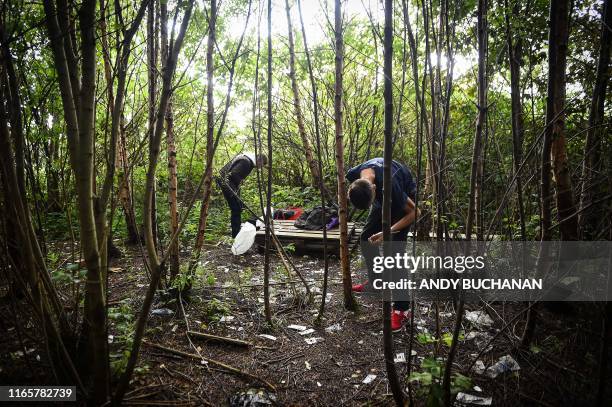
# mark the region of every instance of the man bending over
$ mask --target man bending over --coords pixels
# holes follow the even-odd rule
[[[373,280],[373,268],[374,258],[380,254],[378,245],[383,241],[382,223],[383,179],[383,169],[384,159],[379,157],[365,162],[349,170],[345,178],[351,183],[348,193],[350,202],[358,209],[370,209],[366,222],[360,237],[363,256],[367,267],[368,281],[353,286],[353,291],[360,292],[371,288],[369,282]],[[416,186],[410,171],[406,166],[394,160],[391,167],[392,181],[391,204],[391,235],[393,241],[406,242],[409,227],[415,220],[417,216],[414,201]],[[409,302],[398,302],[394,302],[391,320],[391,326],[394,333],[400,330],[409,318]]]
[[[241,226],[241,219],[242,205],[239,198],[240,192],[240,186],[243,181],[251,172],[256,165],[259,169],[267,164],[267,156],[263,154],[258,155],[256,159],[254,154],[249,152],[236,155],[233,159],[220,169],[217,183],[223,194],[231,211],[231,221],[232,239],[239,233]]]

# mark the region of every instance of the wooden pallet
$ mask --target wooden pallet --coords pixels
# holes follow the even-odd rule
[[[274,232],[283,246],[293,244],[298,252],[309,251],[323,251],[323,231],[318,231],[299,229],[294,226],[294,220],[274,220]],[[340,236],[340,232],[338,227],[327,231],[327,249],[335,252],[339,252]],[[355,240],[361,232],[361,228],[351,221],[348,223],[349,241]],[[262,247],[265,243],[265,226],[256,232],[256,243]]]

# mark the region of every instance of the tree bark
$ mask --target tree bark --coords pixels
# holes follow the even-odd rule
[[[163,127],[164,118],[172,91],[172,82],[176,68],[178,56],[182,46],[192,13],[194,1],[188,1],[178,34],[168,53],[168,57],[164,64],[165,68],[162,77],[162,88],[157,109],[154,129],[148,167],[145,187],[144,206],[143,214],[144,218],[144,234],[149,266],[151,273],[151,280],[144,299],[142,307],[135,325],[133,342],[126,368],[119,381],[113,400],[116,404],[120,404],[129,386],[130,379],[136,365],[141,344],[153,299],[159,283],[163,266],[157,254],[156,243],[154,239],[153,228],[152,208],[156,168],[158,164]]]
[[[607,130],[603,127],[605,102],[610,76],[610,58],[612,38],[612,7],[609,0],[604,0],[602,15],[602,23],[597,71],[590,107],[587,134],[585,142],[582,172],[582,184],[579,209],[580,214],[579,219],[580,232],[583,240],[595,239],[599,222],[606,217],[605,203],[591,208],[592,202],[600,199],[602,194],[605,194],[605,183],[598,179],[598,175],[601,174],[602,166],[601,145]]]
[[[476,125],[476,130],[474,138],[470,180],[470,191],[468,207],[468,214],[466,224],[466,239],[470,241],[473,231],[473,227],[480,212],[481,201],[482,157],[483,131],[486,125],[487,105],[486,53],[487,51],[487,20],[488,0],[479,0],[478,7],[477,27],[478,45],[478,98],[477,103],[478,113]]]
[[[172,97],[170,98],[165,116],[168,169],[168,203],[170,215],[169,236],[173,236],[177,231],[179,227],[179,220],[177,198],[177,190],[178,186],[177,175],[176,145],[175,141],[173,108]],[[167,11],[167,3],[162,1],[160,4],[160,23],[161,45],[161,53],[162,61],[166,61],[168,56],[169,49],[167,27],[168,20]],[[174,280],[179,273],[180,264],[179,257],[179,239],[169,246],[169,255],[170,285]]]
[[[343,286],[344,303],[344,307],[349,310],[354,310],[358,307],[352,292],[352,286],[348,242],[348,203],[345,174],[344,157],[343,122],[343,111],[342,107],[343,91],[344,46],[341,5],[340,0],[336,0],[335,5],[335,87],[334,106],[335,128],[335,150],[338,190],[337,191],[339,209],[338,213],[339,217],[340,241],[340,263]]]
[[[81,247],[87,267],[87,282],[85,290],[84,323],[82,342],[85,348],[80,351],[89,357],[89,363],[84,366],[84,373],[91,388],[90,400],[96,404],[102,404],[107,401],[109,393],[109,384],[108,345],[107,341],[105,299],[102,282],[98,235],[95,213],[93,189],[94,182],[93,169],[94,130],[93,126],[96,70],[96,52],[95,19],[96,1],[86,0],[82,3],[79,14],[81,42],[80,55],[82,76],[79,80],[73,77],[78,65],[69,66],[69,60],[73,57],[67,21],[63,21],[61,29],[55,4],[50,0],[45,0],[44,5],[55,65],[57,71],[66,124],[71,163],[75,175],[80,229]],[[59,3],[60,19],[69,9],[62,9]],[[78,97],[74,97],[74,90],[78,91]]]
[[[264,310],[266,321],[270,327],[273,325],[270,303],[270,294],[269,290],[270,278],[271,233],[272,221],[271,205],[272,193],[272,155],[273,151],[272,146],[272,128],[273,124],[272,99],[272,24],[272,0],[268,0],[267,5],[267,141],[268,167],[266,197],[265,230],[264,280],[263,285],[264,303]]]
[[[234,81],[235,67],[240,54],[244,38],[250,17],[252,8],[252,0],[249,0],[248,9],[244,28],[233,55],[231,62],[228,67],[229,75],[224,108],[216,133],[214,131],[214,108],[211,112],[207,112],[207,121],[210,116],[210,122],[212,127],[209,134],[207,129],[207,151],[203,185],[204,185],[203,192],[202,205],[200,211],[198,233],[191,261],[189,267],[189,273],[192,273],[199,259],[205,236],[209,205],[212,194],[212,172],[214,156],[224,129],[231,102],[231,98]],[[213,60],[214,44],[212,44],[210,50],[211,64],[209,65],[213,69]],[[207,106],[214,106],[213,95],[206,95],[211,98],[210,105],[207,99]],[[218,18],[215,3],[215,14],[214,19]],[[212,10],[211,16],[210,25],[212,20]],[[209,74],[214,74],[214,71]]]
[[[384,74],[384,151],[382,223],[383,238],[386,256],[390,255],[387,243],[391,241],[391,200],[392,178],[391,169],[393,157],[393,87],[392,80],[393,42],[393,0],[385,0],[384,7],[384,64],[383,68]],[[382,308],[383,316],[383,338],[384,356],[388,380],[396,405],[404,406],[404,394],[398,376],[394,360],[393,338],[391,328],[391,315],[392,309],[391,302],[385,297]]]
[[[565,92],[565,66],[568,26],[568,0],[551,0],[549,8],[548,59],[548,75],[546,109],[546,121],[542,144],[540,179],[541,177],[540,198],[541,213],[540,224],[540,239],[541,243],[536,264],[536,274],[544,275],[549,255],[549,248],[545,242],[550,241],[552,237],[552,197],[551,176],[552,162],[563,157],[553,158],[553,146],[556,137],[562,136],[561,141],[563,145],[557,146],[557,153],[564,153],[563,118],[563,108]],[[531,343],[535,330],[537,318],[537,303],[528,309],[526,322],[521,339],[521,347],[525,348]],[[561,235],[562,241],[569,237],[562,231]],[[561,146],[563,151],[558,151]]]
[[[510,20],[510,9],[508,4],[508,0],[504,0],[504,12],[506,28],[506,35],[510,73],[512,124],[513,146],[513,164],[516,181],[517,206],[518,212],[521,240],[526,240],[526,233],[524,207],[522,192],[522,179],[517,175],[522,161],[522,154],[524,134],[524,122],[523,117],[520,84],[521,79],[520,72],[522,53],[522,39],[519,34],[513,32]],[[520,3],[516,0],[511,14],[520,19]],[[517,37],[515,41],[513,37]]]
[[[549,75],[546,116],[547,123],[553,122],[548,127],[550,132],[552,168],[555,182],[557,212],[559,221],[564,220],[559,226],[562,240],[577,240],[578,226],[568,162],[567,158],[565,132],[565,114],[563,113],[565,101],[567,47],[569,29],[569,0],[551,0],[551,34],[549,46],[555,53],[549,52]]]
[[[131,168],[128,160],[127,145],[127,141],[125,133],[125,121],[123,113],[121,116],[118,151],[118,167],[119,171],[118,176],[118,183],[119,193],[118,193],[125,219],[127,232],[127,244],[136,244],[141,240],[138,228],[134,209],[133,196],[130,184],[131,174]]]
[[[285,0],[285,8],[287,21],[288,31],[289,59],[289,75],[291,83],[291,87],[293,96],[293,102],[298,130],[304,151],[306,161],[312,177],[311,184],[317,189],[319,185],[320,174],[309,139],[307,135],[304,123],[304,119],[296,76],[295,59],[295,51],[293,31],[289,4],[289,0]]]
[[[196,242],[195,249],[198,254],[204,243],[205,232],[209,205],[212,188],[212,165],[214,158],[214,127],[215,123],[214,106],[214,49],[216,37],[217,1],[211,0],[206,58],[207,86],[207,96],[206,100],[207,112],[206,151],[206,162],[204,188],[203,198],[200,212],[198,232]]]
[[[155,25],[156,13],[155,8],[157,0],[149,0],[147,16],[147,35],[146,39],[147,59],[148,101],[148,124],[149,146],[149,156],[155,154],[152,150],[154,144],[153,140],[156,123],[155,107],[156,109],[157,75],[157,64],[156,41],[157,33],[155,29]],[[157,235],[156,184],[156,180],[154,180],[153,187],[153,191],[151,207],[152,209],[151,213],[152,231],[154,240],[156,247],[158,242]]]

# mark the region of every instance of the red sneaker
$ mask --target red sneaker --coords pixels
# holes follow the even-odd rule
[[[409,320],[411,315],[410,316],[410,311],[403,311],[393,310],[391,316],[391,326],[392,332],[400,332],[403,327]]]
[[[365,291],[365,289],[368,283],[368,281],[365,282],[360,284],[356,284],[352,286],[352,291],[355,292],[361,293],[361,292]]]

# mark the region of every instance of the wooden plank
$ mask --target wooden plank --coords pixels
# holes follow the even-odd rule
[[[323,230],[307,230],[294,227],[294,220],[273,220],[274,232],[282,245],[290,244],[294,244],[298,252],[312,250],[319,251],[323,249]],[[327,249],[334,253],[338,252],[340,244],[340,230],[337,228],[327,231]],[[348,239],[351,244],[358,239],[362,229],[353,222],[349,222],[347,226],[349,230]],[[265,235],[265,226],[256,232],[256,241],[259,245],[263,245],[263,238]]]

